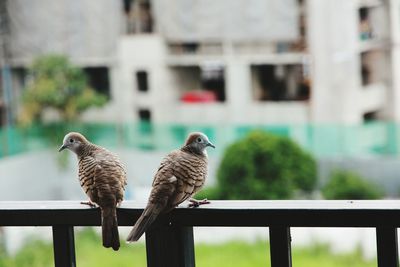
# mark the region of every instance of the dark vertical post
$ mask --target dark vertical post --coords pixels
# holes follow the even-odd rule
[[[160,226],[148,230],[146,233],[146,241],[147,261],[148,267],[168,267],[172,266],[177,267],[194,267],[195,265],[194,245],[193,232],[193,227],[164,226]]]
[[[270,239],[270,249],[271,267],[292,267],[291,250],[291,243],[290,228],[285,226],[275,226],[273,227],[269,227]]]
[[[76,265],[75,255],[74,236],[74,231],[73,226],[60,225],[62,226],[52,226],[53,234],[53,239],[54,257],[55,267],[75,267]]]
[[[399,265],[398,249],[397,236],[397,228],[393,227],[377,227],[376,230],[377,249],[378,267],[398,267]]]

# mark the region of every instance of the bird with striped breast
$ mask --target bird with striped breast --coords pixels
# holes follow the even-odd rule
[[[126,172],[118,157],[109,151],[88,141],[82,134],[75,132],[71,132],[64,136],[62,147],[58,150],[61,151],[67,149],[75,153],[78,158],[78,172],[81,187],[89,198],[89,202],[82,202],[82,204],[87,204],[93,207],[97,205],[100,206],[102,222],[102,238],[103,246],[107,248],[113,248],[113,250],[118,250],[120,246],[116,209],[123,199],[125,187],[127,183]]]
[[[192,203],[188,206],[196,207],[200,205],[209,203],[206,199],[201,201],[196,200],[192,198],[204,185],[208,171],[208,158],[206,150],[207,147],[215,147],[204,133],[195,132],[190,134],[181,148],[170,153],[163,159],[155,175],[147,205],[131,231],[127,238],[127,242],[132,242],[137,241],[156,219],[161,214],[169,212],[187,199]]]

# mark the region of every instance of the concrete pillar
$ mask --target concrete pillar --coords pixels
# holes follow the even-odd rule
[[[311,121],[317,123],[344,123],[349,124],[358,123],[363,120],[360,113],[359,88],[361,83],[360,78],[360,56],[358,52],[358,12],[355,1],[341,0],[308,0],[307,11],[309,15],[308,22],[308,39],[312,61],[312,84],[311,105]]]
[[[250,66],[248,62],[244,60],[237,57],[234,53],[233,48],[231,43],[225,43],[224,46],[225,59],[226,63],[225,68],[226,92],[226,103],[229,109],[229,116],[228,120],[233,123],[244,123],[248,122],[247,112],[253,100],[251,84],[251,75]]]
[[[400,74],[399,76],[400,68],[400,0],[390,0],[389,4],[390,4],[390,33],[392,44],[392,51],[391,55],[392,63],[392,91],[390,94],[390,101],[389,99],[390,107],[390,117],[396,122],[400,122]]]

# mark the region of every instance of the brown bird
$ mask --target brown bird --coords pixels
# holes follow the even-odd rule
[[[154,177],[152,188],[147,205],[142,214],[134,226],[127,238],[127,242],[133,242],[138,240],[157,217],[162,213],[167,213],[184,201],[191,197],[203,187],[208,171],[208,162],[206,150],[208,146],[215,148],[206,135],[202,133],[191,133],[188,137],[183,147],[168,154],[162,161],[159,168]],[[190,199],[191,204],[188,206],[200,206],[198,205],[209,203],[206,199],[201,201]]]
[[[103,246],[107,248],[111,247],[115,250],[118,250],[120,246],[116,211],[116,207],[122,202],[125,187],[127,183],[126,173],[123,166],[117,156],[105,149],[89,142],[81,133],[71,132],[64,137],[63,144],[58,151],[69,149],[77,155],[78,159],[79,175],[80,185],[89,198],[89,202],[82,202],[82,204],[87,204],[93,207],[97,205],[101,208],[102,224],[102,232]]]

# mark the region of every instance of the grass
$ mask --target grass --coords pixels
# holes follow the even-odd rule
[[[75,242],[76,250],[77,266],[82,267],[106,266],[133,267],[146,267],[146,262],[145,247],[143,243],[133,244],[128,245],[123,242],[121,248],[118,252],[102,248],[100,238],[91,228],[87,228],[77,233]],[[264,242],[260,241],[253,243],[248,243],[240,241],[234,241],[222,244],[196,244],[196,267],[210,267],[214,266],[223,267],[248,267],[269,266],[269,246]],[[302,248],[293,248],[293,267],[343,267],[347,266],[358,267],[369,267],[376,266],[376,260],[367,261],[363,260],[360,252],[356,251],[349,253],[336,255],[331,253],[327,245],[318,244],[313,246]],[[53,256],[52,243],[40,240],[30,240],[13,256],[7,255],[4,251],[0,251],[0,267],[48,267],[53,266]]]

